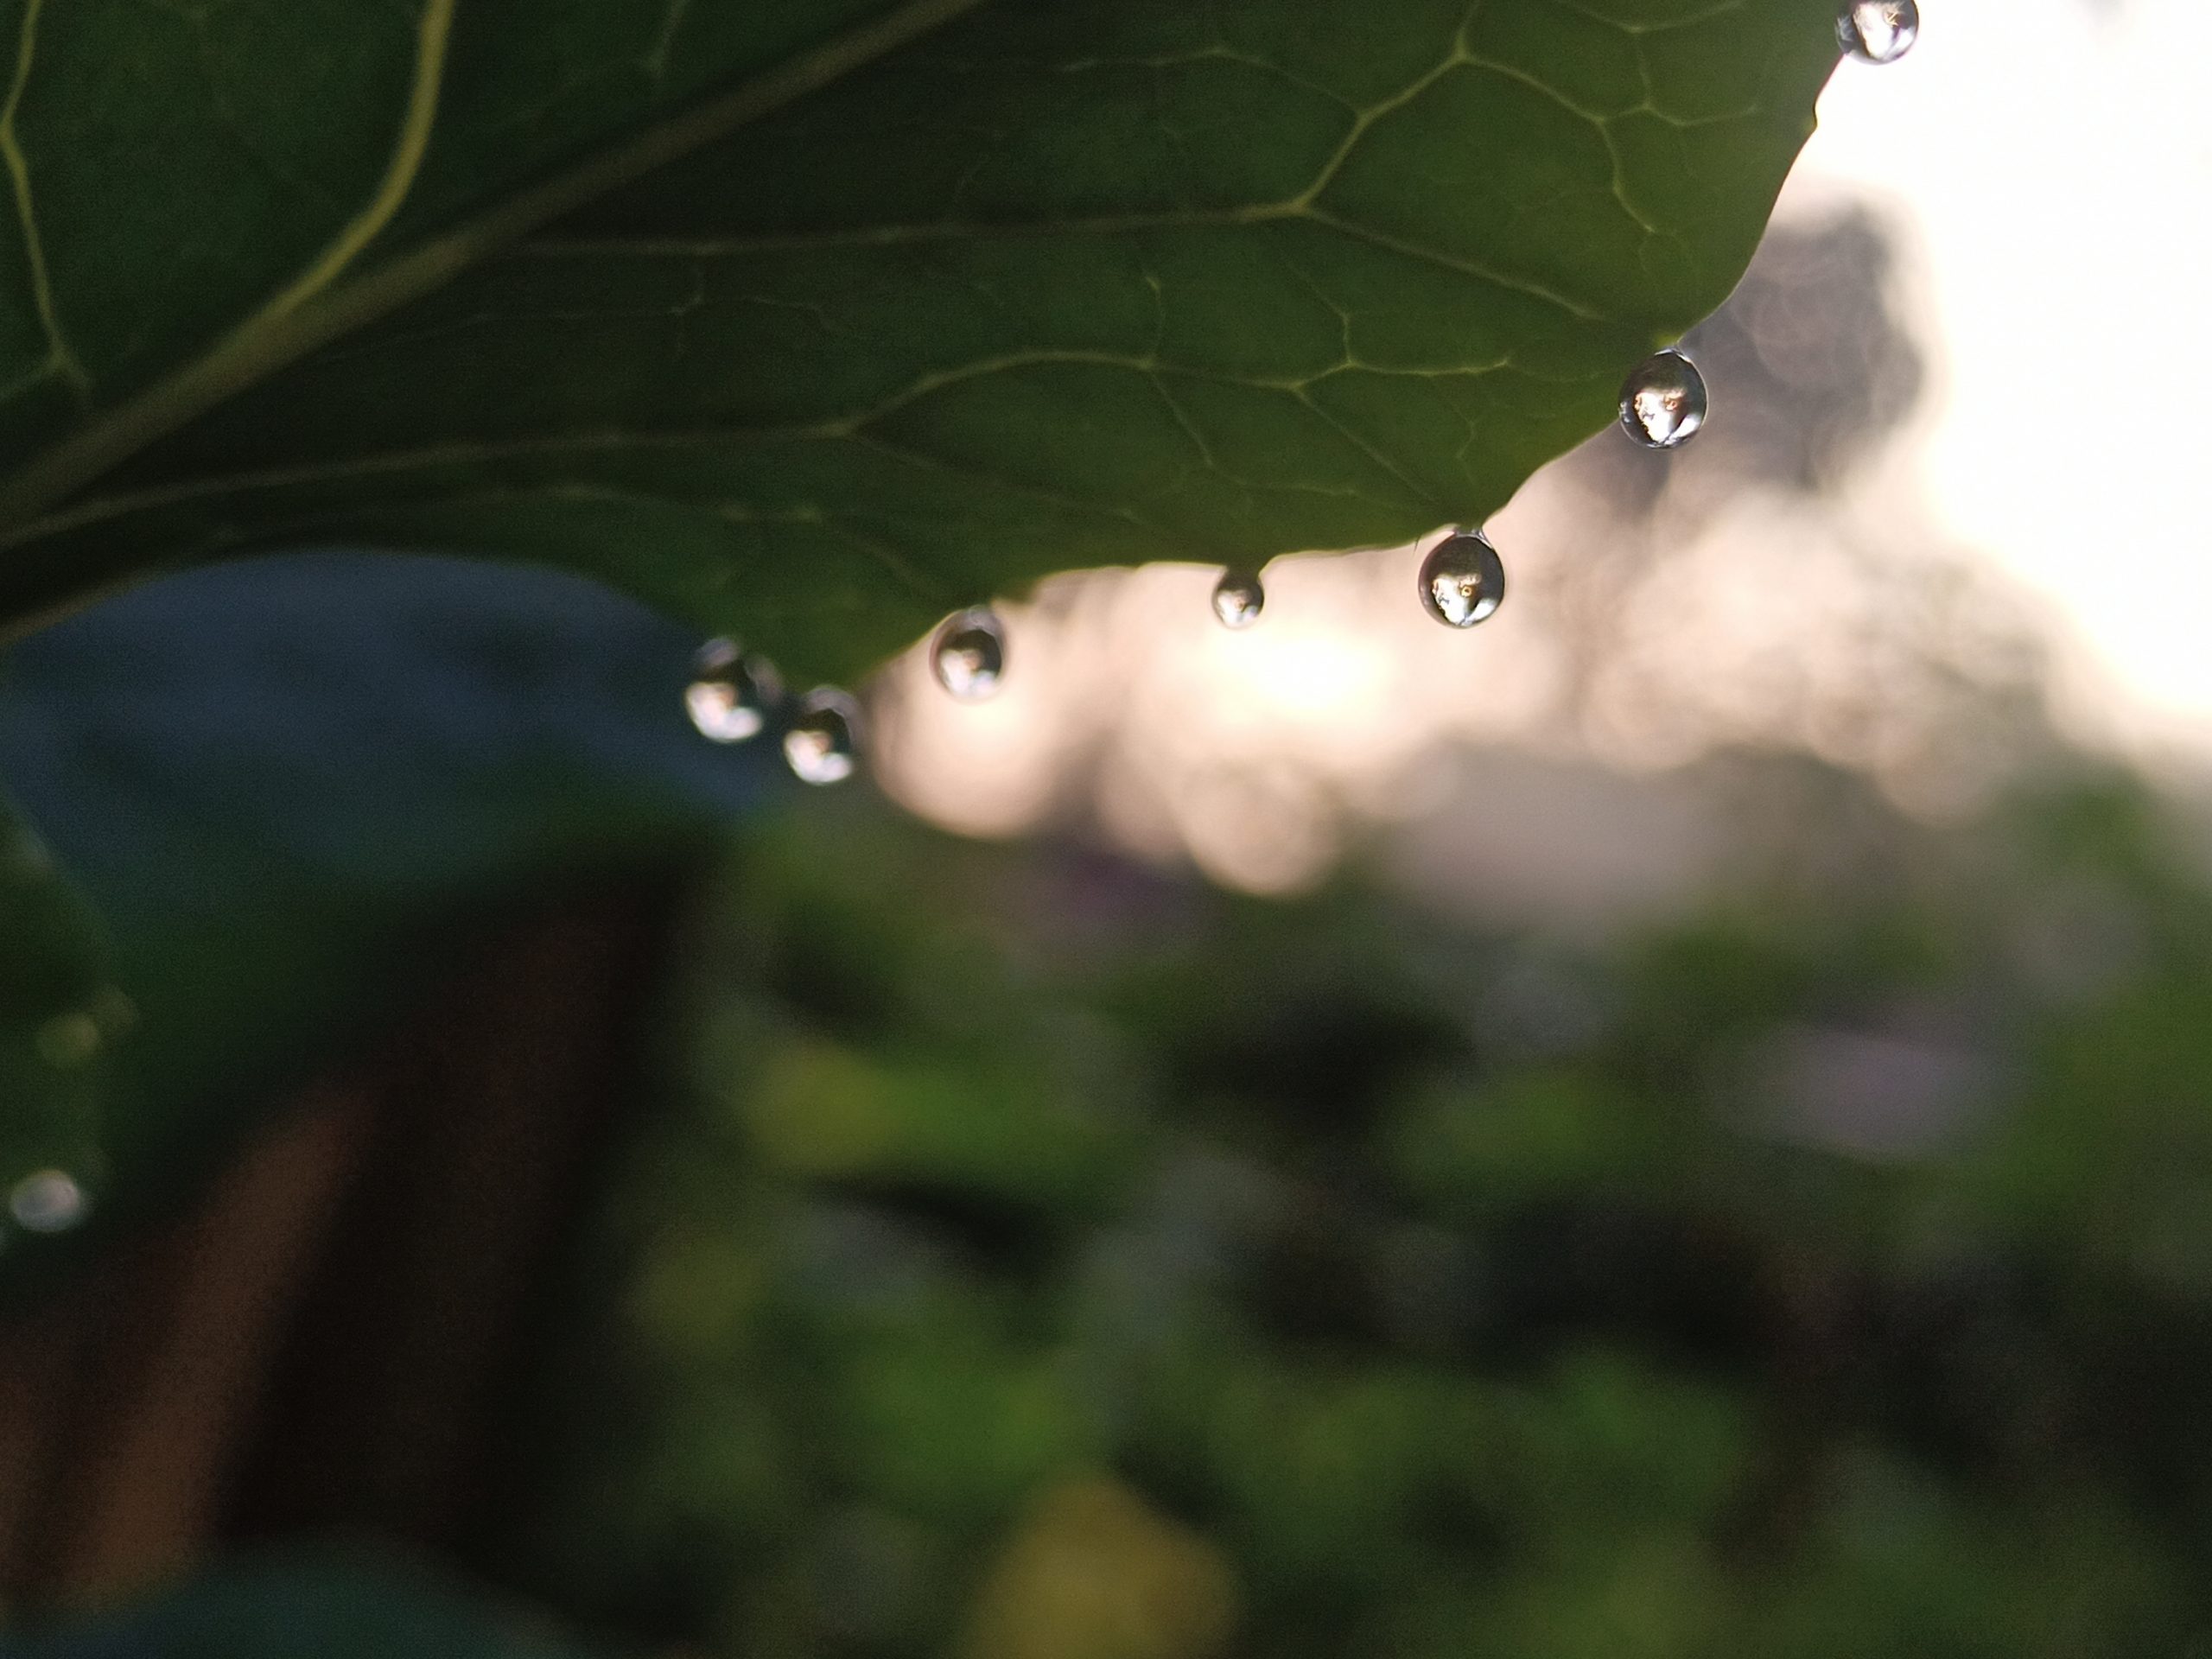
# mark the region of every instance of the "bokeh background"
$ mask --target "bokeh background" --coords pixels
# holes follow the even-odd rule
[[[1218,629],[1205,568],[1084,573],[1003,601],[1012,665],[995,701],[954,703],[914,652],[868,687],[869,780],[802,791],[762,741],[722,749],[683,723],[690,639],[567,580],[330,550],[156,585],[55,626],[0,660],[0,772],[108,912],[137,1009],[83,1224],[0,1251],[0,1654],[30,1656],[665,1654],[716,1659],[1599,1659],[2212,1655],[2212,693],[2196,450],[2212,332],[2199,304],[2212,125],[2194,91],[2212,22],[2196,0],[1934,0],[1918,50],[1891,70],[1845,67],[1751,276],[1689,342],[1714,388],[1707,431],[1672,458],[1605,435],[1541,474],[1491,529],[1511,572],[1506,608],[1468,636],[1435,627],[1414,598],[1417,548],[1277,561],[1259,626]]]

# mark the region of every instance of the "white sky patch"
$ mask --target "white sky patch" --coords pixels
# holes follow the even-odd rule
[[[2212,474],[2201,460],[2212,405],[2212,109],[2202,85],[2212,53],[2212,4],[2204,0],[1923,0],[1923,33],[1911,57],[1887,69],[1844,64],[1821,102],[1821,126],[1801,164],[1801,190],[1842,183],[1887,207],[1908,232],[1907,270],[1920,288],[1935,383],[1927,420],[1898,451],[1904,473],[1889,484],[1922,492],[1949,532],[1988,553],[2054,601],[2085,650],[2064,692],[2076,717],[2212,751]]]

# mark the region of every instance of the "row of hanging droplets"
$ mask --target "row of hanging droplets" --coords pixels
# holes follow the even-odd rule
[[[715,639],[698,652],[684,702],[700,734],[718,743],[739,744],[762,734],[785,699],[782,683],[772,664],[728,639]],[[1656,353],[1631,373],[1621,393],[1619,422],[1632,441],[1650,450],[1673,450],[1691,441],[1706,421],[1709,400],[1704,378],[1688,355],[1671,348]],[[1471,628],[1497,613],[1506,592],[1504,568],[1494,547],[1480,531],[1459,529],[1440,538],[1422,563],[1419,584],[1421,603],[1438,621],[1456,628]],[[858,765],[860,714],[855,699],[837,688],[824,685],[799,698],[783,732],[783,751],[793,773],[808,784],[829,785],[851,777]],[[1007,657],[1006,630],[992,609],[978,606],[948,617],[933,636],[930,656],[933,675],[946,692],[964,702],[989,698],[1003,681]],[[1850,56],[1869,64],[1893,63],[1912,48],[1920,29],[1916,0],[1854,0],[1842,8],[1836,25],[1839,45]],[[43,1169],[24,1176],[7,1190],[0,1217],[28,1233],[60,1234],[77,1227],[89,1214],[92,1196],[76,1178],[60,1169]],[[1242,631],[1260,620],[1266,601],[1257,573],[1232,569],[1222,576],[1211,597],[1215,614],[1224,627]]]
[[[744,742],[765,731],[785,695],[773,665],[728,639],[715,639],[699,652],[685,700],[692,721],[703,736],[720,743]],[[1706,423],[1710,399],[1704,376],[1686,353],[1669,346],[1645,359],[1626,379],[1618,401],[1619,424],[1630,440],[1649,451],[1672,451],[1691,442]],[[1417,582],[1421,602],[1436,621],[1456,629],[1471,628],[1495,615],[1504,600],[1507,576],[1497,549],[1481,531],[1459,528],[1443,536],[1424,557]],[[860,713],[855,699],[840,689],[823,685],[798,699],[783,737],[784,756],[794,774],[807,784],[829,785],[850,778],[859,763]],[[1007,645],[1005,626],[988,607],[957,612],[940,624],[929,647],[931,672],[946,692],[961,701],[983,701],[996,693],[1007,671]],[[1860,62],[1880,65],[1893,63],[1910,50],[1920,31],[1916,0],[1850,0],[1837,16],[1839,48]],[[1262,619],[1267,595],[1257,571],[1233,567],[1223,573],[1211,600],[1217,620],[1232,632],[1248,629]]]

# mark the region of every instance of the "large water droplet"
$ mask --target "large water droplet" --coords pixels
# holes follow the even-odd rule
[[[702,648],[695,660],[694,677],[685,692],[685,706],[695,726],[702,735],[717,743],[739,743],[756,736],[765,728],[769,710],[781,696],[781,685],[772,666],[760,658],[748,656],[732,640],[717,638]]]
[[[10,1196],[9,1209],[16,1222],[28,1231],[44,1234],[60,1233],[79,1224],[89,1211],[89,1198],[77,1181],[62,1171],[48,1169],[29,1175],[16,1184]]]
[[[819,785],[838,783],[851,776],[857,764],[859,709],[851,697],[834,688],[822,687],[808,694],[784,738],[785,755],[793,773],[804,783]]]
[[[1843,50],[1862,61],[1878,65],[1891,64],[1904,56],[1916,42],[1921,24],[1916,0],[1849,0],[1837,19],[1837,36]]]
[[[1422,604],[1437,620],[1456,628],[1470,628],[1495,614],[1505,594],[1505,572],[1495,548],[1481,532],[1457,531],[1440,542],[1424,561],[1419,579]]]
[[[1691,359],[1678,350],[1668,349],[1655,353],[1635,370],[1624,385],[1619,405],[1621,427],[1641,446],[1654,450],[1674,449],[1688,442],[1701,428],[1708,413],[1709,399],[1706,380]]]
[[[1224,573],[1212,594],[1213,612],[1223,626],[1237,632],[1252,626],[1260,618],[1265,606],[1265,593],[1258,575],[1248,571],[1230,569]]]
[[[988,699],[998,691],[1005,670],[1007,647],[1004,626],[988,607],[974,607],[949,617],[938,630],[931,646],[931,664],[935,676],[946,690],[964,702]]]

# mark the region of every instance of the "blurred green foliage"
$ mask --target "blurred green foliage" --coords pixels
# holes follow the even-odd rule
[[[789,782],[767,744],[740,757],[700,741],[677,697],[697,643],[686,630],[579,579],[450,562],[326,550],[192,573],[112,599],[0,652],[0,768],[38,837],[0,812],[0,1202],[24,1174],[58,1166],[92,1187],[94,1224],[48,1236],[18,1235],[0,1256],[0,1309],[29,1302],[126,1230],[189,1203],[278,1101],[390,1030],[392,1020],[530,893],[596,872],[665,868],[713,845],[715,827]]]
[[[578,1249],[578,1316],[518,1428],[538,1471],[532,1519],[477,1563],[593,1626],[741,1655],[1202,1659],[1212,1655],[1835,1659],[1879,1652],[1974,1659],[2196,1653],[2211,1624],[2212,1455],[2199,1394],[2212,1362],[2212,887],[2137,787],[2094,780],[2040,794],[1968,835],[1893,829],[1881,847],[1808,862],[1804,844],[1705,913],[1603,949],[1478,936],[1351,887],[1287,906],[1236,900],[1065,849],[988,849],[832,807],[748,837],[702,926],[678,1022],[686,1056]]]
[[[44,843],[16,818],[6,798],[0,798],[0,1198],[44,1170],[85,1171],[97,1166],[98,1114],[106,1064],[105,1045],[131,1018],[130,1004],[111,981],[105,940],[89,907],[58,868]],[[0,1246],[7,1243],[11,1230],[0,1217]]]

